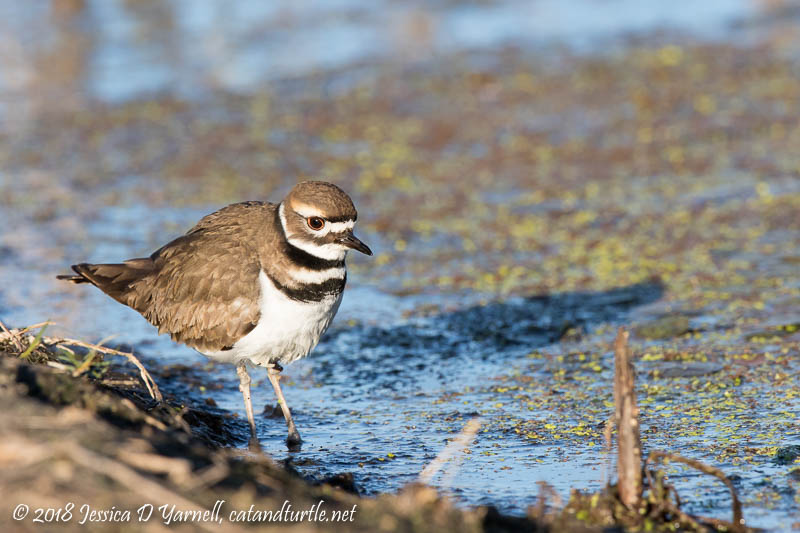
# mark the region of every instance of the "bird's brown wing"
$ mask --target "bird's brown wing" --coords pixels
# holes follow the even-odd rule
[[[159,333],[169,333],[174,340],[184,343],[202,352],[217,351],[231,346],[255,327],[260,316],[258,279],[260,268],[256,255],[241,243],[207,239],[207,233],[201,232],[178,238],[153,256],[154,270],[152,274],[132,284],[128,304],[159,328]]]
[[[259,300],[259,274],[261,267],[256,248],[257,239],[264,239],[264,227],[271,205],[252,202],[229,206],[207,216],[186,234],[172,241],[146,258],[132,259],[119,264],[80,264],[72,267],[83,278],[61,277],[74,282],[89,281],[120,302],[138,311],[162,333],[169,333],[173,339],[203,352],[219,351],[231,346],[255,327],[260,317]]]

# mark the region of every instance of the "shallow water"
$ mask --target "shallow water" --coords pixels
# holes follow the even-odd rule
[[[243,199],[279,198],[298,177],[328,175],[353,194],[360,211],[358,234],[377,252],[374,258],[351,256],[348,286],[338,317],[312,356],[286,368],[285,392],[305,441],[302,452],[285,451],[283,419],[259,416],[260,439],[268,452],[311,477],[353,471],[357,487],[367,495],[394,490],[413,479],[475,415],[482,419],[481,431],[458,467],[450,465],[434,482],[465,504],[491,504],[517,514],[538,501],[538,481],[546,481],[565,499],[570,489],[593,490],[605,484],[612,459],[605,450],[601,431],[610,411],[613,337],[618,324],[632,325],[645,449],[668,449],[718,466],[736,478],[749,524],[780,530],[797,526],[797,467],[775,459],[778,448],[798,443],[799,310],[800,204],[795,41],[760,3],[718,0],[692,12],[680,2],[645,10],[622,0],[611,2],[546,2],[436,3],[431,7],[364,8],[360,3],[323,2],[293,9],[246,3],[211,28],[220,4],[175,3],[175,12],[90,1],[86,11],[49,18],[9,4],[11,35],[52,23],[78,69],[53,70],[46,48],[16,48],[19,70],[3,69],[2,89],[0,277],[0,318],[15,326],[53,319],[51,332],[96,341],[109,335],[154,364],[186,364],[207,382],[190,393],[244,416],[235,373],[161,337],[139,315],[91,289],[56,282],[72,263],[113,261],[148,254],[222,204]],[[727,519],[729,500],[722,484],[676,469],[671,476],[691,511]],[[275,403],[264,375],[256,373],[255,405]],[[746,46],[753,27],[768,35],[761,48]]]
[[[315,71],[345,67],[365,61],[412,60],[470,49],[494,48],[509,44],[526,45],[554,42],[592,51],[600,41],[607,45],[623,35],[672,29],[718,38],[735,23],[759,13],[757,3],[746,0],[707,0],[701,3],[685,0],[644,3],[633,0],[577,0],[565,3],[558,0],[477,2],[409,2],[336,0],[259,2],[214,0],[200,3],[185,0],[131,4],[120,1],[90,1],[81,24],[93,31],[86,34],[73,32],[68,8],[51,10],[44,1],[30,5],[8,2],[0,6],[4,29],[19,40],[20,48],[9,47],[8,67],[0,76],[0,90],[7,96],[17,96],[21,79],[38,75],[24,60],[28,54],[36,56],[61,41],[75,54],[90,53],[78,80],[92,98],[115,103],[148,94],[168,92],[194,97],[210,88],[247,92],[269,80],[308,74]],[[27,36],[32,32],[53,34],[56,42],[30,43]]]

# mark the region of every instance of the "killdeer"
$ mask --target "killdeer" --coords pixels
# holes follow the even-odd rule
[[[232,204],[204,217],[188,232],[165,245],[146,258],[137,258],[114,264],[72,264],[75,275],[59,275],[59,279],[77,283],[90,283],[119,302],[138,311],[162,333],[169,333],[173,340],[186,344],[209,358],[236,366],[251,433],[250,447],[259,448],[250,393],[248,365],[265,367],[288,426],[287,444],[294,448],[302,442],[278,382],[282,366],[305,356],[314,348],[339,308],[346,281],[345,256],[352,249],[372,256],[371,249],[352,234],[358,214],[350,197],[336,185],[320,181],[305,181],[297,184],[280,204],[251,201]]]

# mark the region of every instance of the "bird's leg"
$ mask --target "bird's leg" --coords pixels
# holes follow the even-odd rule
[[[251,451],[260,451],[261,449],[257,436],[253,409],[251,400],[250,387],[251,380],[244,361],[237,366],[237,373],[240,380],[239,390],[241,391],[245,404],[246,411],[251,433],[251,437],[249,443],[249,447]]]
[[[290,411],[283,395],[279,382],[282,367],[276,363],[272,363],[267,367],[268,377],[273,387],[280,406],[287,423],[288,429],[287,445],[291,448],[301,445],[302,440],[296,428]]]

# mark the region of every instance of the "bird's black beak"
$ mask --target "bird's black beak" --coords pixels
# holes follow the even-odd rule
[[[360,252],[367,255],[371,256],[373,254],[370,248],[355,236],[352,232],[345,233],[345,235],[338,239],[338,243]]]

